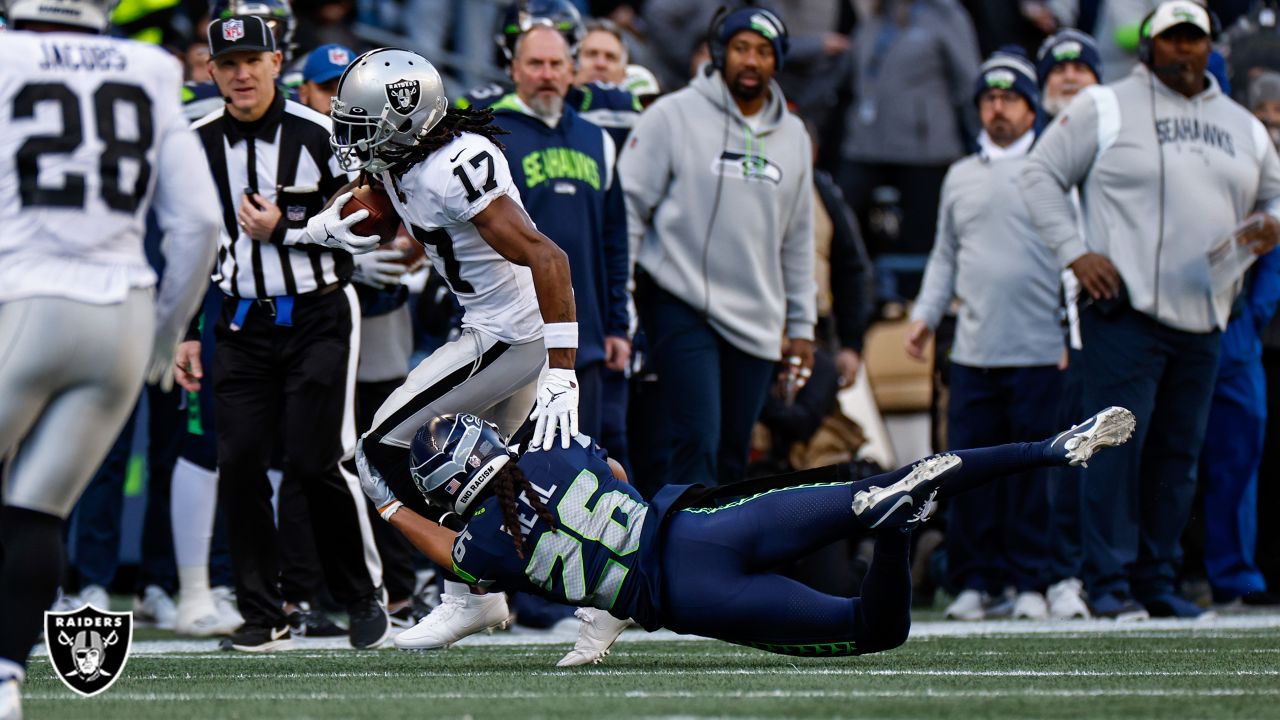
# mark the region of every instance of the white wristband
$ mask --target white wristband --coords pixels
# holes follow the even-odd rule
[[[562,322],[558,323],[548,323],[544,325],[544,341],[546,349],[569,348],[576,349],[578,345],[578,324],[574,322]]]
[[[397,511],[403,507],[403,502],[396,500],[379,510],[381,516],[385,521],[390,522],[391,518]]]

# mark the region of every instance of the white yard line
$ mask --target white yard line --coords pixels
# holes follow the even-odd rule
[[[1066,639],[1076,639],[1119,634],[1131,634],[1155,638],[1171,638],[1188,637],[1239,639],[1259,630],[1280,630],[1280,615],[1222,616],[1207,620],[1153,620],[1144,622],[1124,623],[1103,620],[1040,622],[1015,621],[949,622],[918,622],[913,625],[909,642],[937,638],[1039,636]],[[464,647],[491,646],[517,646],[574,643],[577,630],[535,631],[518,628],[512,631],[468,637],[458,645]],[[165,655],[181,653],[207,653],[217,650],[217,640],[140,640],[133,644],[133,655]],[[669,642],[674,641],[707,642],[705,638],[677,634],[665,631],[650,633],[630,629],[619,638],[619,643]],[[352,650],[345,637],[320,639],[299,639],[295,653],[334,650]],[[215,656],[240,659],[250,658],[252,654],[225,653]],[[44,655],[44,646],[36,647],[36,655]]]
[[[289,693],[269,692],[246,695],[241,692],[176,693],[156,692],[108,692],[96,697],[95,701],[137,702],[270,701],[295,702],[418,700],[525,700],[563,698],[586,699],[746,699],[750,700],[821,698],[876,698],[899,699],[956,698],[1104,698],[1131,697],[1174,698],[1245,697],[1279,697],[1280,689],[1237,689],[1227,688],[1181,689],[1122,688],[1063,690],[1027,688],[983,690],[940,690],[934,689],[705,691],[658,691],[638,690],[618,692],[573,692],[570,687],[545,692],[456,692],[452,691],[380,692],[347,691],[332,693],[318,691]],[[72,698],[68,692],[25,692],[23,698],[25,702],[64,701]]]

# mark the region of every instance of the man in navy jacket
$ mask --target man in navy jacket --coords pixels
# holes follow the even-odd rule
[[[574,62],[564,37],[551,27],[536,26],[523,34],[517,42],[511,68],[515,90],[492,105],[498,125],[511,132],[502,138],[511,172],[527,211],[542,232],[552,239],[568,254],[578,312],[579,336],[576,373],[580,384],[580,426],[582,433],[599,438],[602,412],[601,382],[603,369],[622,370],[630,357],[627,285],[629,266],[624,197],[615,170],[615,145],[607,132],[580,117],[564,100],[574,78]]]

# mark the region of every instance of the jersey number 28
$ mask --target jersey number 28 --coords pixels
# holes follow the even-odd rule
[[[105,81],[93,95],[92,102],[97,137],[106,145],[98,163],[102,199],[110,209],[130,213],[135,212],[149,183],[151,168],[146,156],[154,140],[152,101],[140,86]],[[18,148],[15,158],[19,179],[21,203],[25,207],[50,207],[83,208],[87,199],[86,178],[81,174],[65,173],[61,185],[41,185],[39,179],[40,157],[44,155],[67,155],[73,153],[84,141],[81,99],[63,83],[32,83],[24,86],[14,97],[12,115],[14,119],[34,118],[38,104],[54,104],[61,113],[62,130],[59,135],[32,135]],[[116,104],[131,105],[137,120],[137,137],[133,139],[120,138],[116,123]],[[128,158],[137,162],[137,176],[131,187],[125,187],[121,175],[121,162]]]

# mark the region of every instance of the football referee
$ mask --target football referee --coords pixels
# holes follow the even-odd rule
[[[349,609],[352,646],[374,647],[384,639],[389,626],[381,598],[381,568],[357,479],[341,469],[338,462],[354,449],[353,393],[359,337],[359,306],[347,282],[353,265],[350,254],[309,243],[304,224],[349,179],[339,171],[329,146],[329,118],[284,97],[275,85],[282,61],[269,26],[259,17],[238,16],[214,21],[209,27],[210,71],[226,103],[194,124],[220,194],[223,228],[212,279],[225,295],[217,324],[213,373],[221,496],[227,508],[238,604],[246,625],[231,638],[234,649],[252,651],[278,650],[291,641],[279,587],[276,535],[267,470],[276,437],[280,438],[284,475],[304,490],[330,592]],[[178,378],[188,389],[199,388],[199,342],[193,339],[180,347]]]

